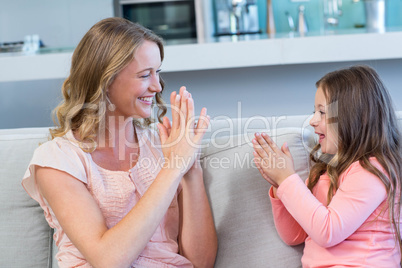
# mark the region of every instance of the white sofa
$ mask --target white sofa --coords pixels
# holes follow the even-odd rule
[[[215,267],[301,267],[301,258],[303,245],[292,247],[285,245],[277,234],[273,221],[268,192],[270,186],[260,175],[253,163],[251,140],[255,131],[270,133],[279,146],[286,140],[294,157],[296,171],[304,180],[307,176],[310,168],[309,151],[315,143],[313,130],[308,125],[308,116],[265,117],[258,117],[239,119],[228,119],[212,120],[211,127],[203,141],[202,160],[206,189],[212,208],[219,241],[219,246]],[[42,210],[37,203],[26,194],[21,185],[21,180],[35,148],[48,137],[48,128],[27,128],[23,129],[0,129],[0,267],[50,267],[57,267],[57,262],[54,258],[54,254],[57,250],[52,239],[53,230],[46,223]],[[402,113],[399,113],[399,120],[402,120]]]

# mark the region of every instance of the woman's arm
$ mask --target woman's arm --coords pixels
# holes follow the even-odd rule
[[[182,175],[177,170],[163,169],[144,195],[129,213],[116,225],[112,228],[108,229],[101,211],[98,205],[89,192],[84,184],[70,175],[61,171],[49,168],[41,168],[37,167],[36,176],[39,189],[42,195],[48,202],[65,233],[90,264],[95,267],[129,267],[142,251],[149,241],[166,212],[175,194]]]
[[[189,127],[190,119],[194,117],[194,108],[192,98],[186,92],[181,99],[179,95],[174,97],[175,102],[173,106],[178,108],[172,111],[173,123],[170,133],[163,132],[161,138],[165,159],[165,164],[149,188],[139,201],[121,221],[112,228],[108,229],[100,208],[83,183],[66,173],[55,169],[38,167],[35,173],[40,193],[46,199],[56,216],[65,233],[90,264],[95,267],[129,267],[142,251],[154,233],[163,218],[177,191],[178,186],[183,176],[193,164],[196,157],[197,149],[193,146],[199,144],[205,131],[201,130],[194,135],[194,126]],[[187,165],[176,165],[177,157],[186,161]],[[205,130],[209,121],[204,119],[200,126]]]
[[[202,169],[199,162],[199,153],[196,160],[190,169],[183,177],[182,184],[183,188],[178,197],[180,213],[180,220],[179,245],[180,253],[191,261],[195,267],[213,267],[215,261],[217,249],[217,238],[209,202],[206,195]],[[194,126],[194,134],[200,134],[205,131],[209,124],[209,118],[206,114],[206,110],[202,108],[200,120],[195,124],[195,117],[189,118],[192,123],[189,125]],[[164,118],[163,125],[160,126],[161,134],[161,138],[170,134],[173,127],[167,118]],[[180,90],[179,95],[183,96],[185,88],[183,86]],[[171,102],[175,99],[175,94],[171,94]],[[198,152],[200,148],[195,148]],[[192,111],[190,114],[194,114]]]
[[[195,267],[213,267],[216,256],[218,243],[212,214],[208,199],[205,190],[202,170],[198,160],[187,174],[183,177],[182,184],[183,188],[179,196],[180,220],[180,228],[179,241],[180,253],[191,261]]]

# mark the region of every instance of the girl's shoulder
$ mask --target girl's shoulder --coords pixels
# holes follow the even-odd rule
[[[375,176],[375,175],[361,165],[360,161],[355,161],[344,171],[342,175],[343,179],[347,176],[358,174],[370,176]],[[384,167],[380,164],[376,157],[370,157],[369,160],[370,164],[372,165],[376,168],[381,172],[385,174],[386,174]]]

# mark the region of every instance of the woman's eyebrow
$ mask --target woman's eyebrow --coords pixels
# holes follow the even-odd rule
[[[154,69],[151,67],[149,68],[147,68],[142,70],[136,73],[138,74],[143,73],[141,72],[150,71]]]

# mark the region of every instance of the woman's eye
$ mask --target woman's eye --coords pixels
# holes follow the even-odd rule
[[[146,74],[146,75],[139,76],[142,78],[146,78],[150,77],[150,74]]]

